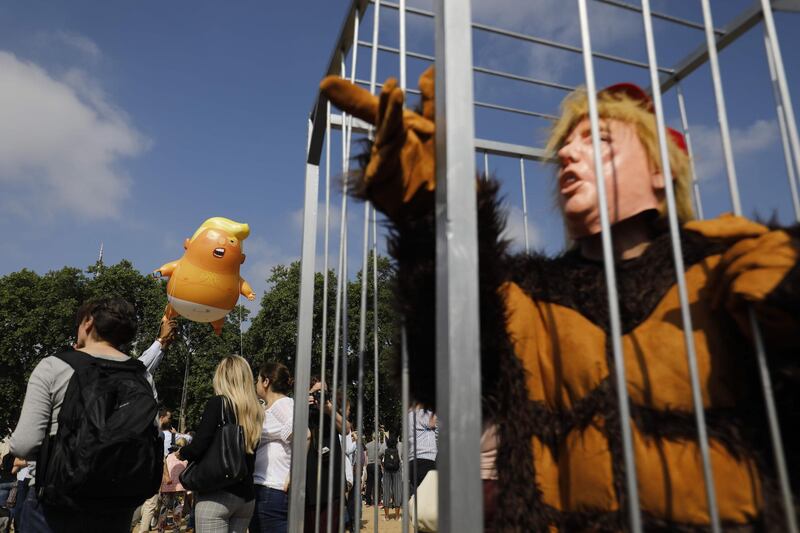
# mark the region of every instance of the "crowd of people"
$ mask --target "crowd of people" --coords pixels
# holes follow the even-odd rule
[[[70,350],[43,359],[31,374],[18,423],[9,440],[10,451],[3,457],[0,502],[17,533],[171,531],[279,533],[287,531],[294,414],[293,382],[289,368],[278,362],[266,362],[254,373],[246,359],[237,355],[223,356],[212,377],[214,395],[207,402],[195,431],[178,432],[172,425],[172,409],[157,404],[158,394],[152,377],[177,333],[175,321],[163,321],[157,340],[136,360],[120,350],[134,338],[137,324],[133,305],[119,298],[101,298],[84,303],[76,313],[76,341]],[[437,424],[435,415],[418,407],[409,413],[409,421],[418,431],[406,447],[397,441],[397,431],[381,431],[360,448],[347,401],[339,394],[335,411],[330,398],[321,401],[322,382],[315,378],[307,396],[311,415],[304,436],[308,445],[307,531],[317,524],[316,477],[319,466],[326,490],[329,477],[344,477],[346,488],[345,524],[353,531],[356,501],[384,507],[384,520],[397,519],[402,505],[401,464],[407,460],[402,450],[410,449],[411,492],[435,464]],[[328,494],[321,491],[319,523],[326,524]],[[340,494],[336,484],[331,518],[338,526]],[[362,464],[361,487],[354,488],[357,466]],[[317,460],[319,438],[325,446],[322,462]],[[317,430],[320,413],[324,421],[322,434]],[[331,420],[336,437],[331,439]]]

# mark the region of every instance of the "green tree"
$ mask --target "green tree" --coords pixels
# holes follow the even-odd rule
[[[265,361],[280,361],[293,370],[296,351],[298,305],[300,281],[300,262],[295,262],[288,266],[280,265],[274,267],[268,280],[269,286],[261,301],[261,307],[245,336],[245,350],[255,368]],[[381,422],[389,427],[399,427],[399,391],[394,370],[394,359],[395,320],[391,292],[394,276],[388,258],[378,257],[378,291],[379,405]],[[347,283],[348,305],[348,350],[340,350],[340,356],[348,365],[348,397],[351,403],[351,417],[355,418],[357,401],[358,353],[361,290],[361,272],[355,279]],[[373,302],[372,259],[370,255],[367,302],[366,351],[364,359],[364,420],[366,431],[372,428],[374,383],[373,360]],[[323,273],[315,273],[311,375],[321,375],[323,304]],[[329,271],[328,283],[326,347],[326,374],[328,382],[332,381],[335,327],[336,288],[337,280],[335,272]]]
[[[61,348],[74,342],[75,329],[74,322],[75,311],[86,295],[88,280],[79,269],[65,268],[41,276],[29,270],[23,270],[0,277],[0,323],[3,327],[3,333],[0,337],[0,406],[0,435],[8,434],[18,420],[28,377],[35,366],[42,358],[58,352]]]
[[[129,261],[123,260],[117,264],[108,266],[99,263],[91,266],[85,271],[69,267],[39,275],[29,270],[23,270],[0,277],[0,323],[5,329],[0,341],[0,435],[7,435],[14,427],[18,419],[30,373],[42,358],[57,353],[75,341],[75,312],[84,300],[100,296],[119,296],[131,302],[136,309],[139,326],[135,339],[125,350],[133,356],[139,356],[156,339],[166,303],[165,282],[139,273]],[[189,427],[196,427],[206,401],[212,396],[211,380],[215,366],[223,355],[240,352],[240,336],[239,319],[247,316],[247,310],[238,306],[227,318],[221,337],[214,335],[211,326],[179,319],[179,335],[165,356],[154,377],[160,401],[180,415],[180,410],[186,362],[190,349],[186,420]]]

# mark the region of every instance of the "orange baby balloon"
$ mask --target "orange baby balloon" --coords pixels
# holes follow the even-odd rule
[[[192,237],[184,242],[185,253],[181,259],[164,265],[154,272],[155,277],[169,277],[167,288],[168,303],[165,313],[167,320],[180,315],[197,322],[209,322],[220,335],[225,316],[234,308],[241,293],[251,301],[255,299],[255,294],[249,284],[239,274],[240,266],[245,260],[242,241],[249,236],[249,226],[223,217],[214,217],[206,220],[197,230]]]

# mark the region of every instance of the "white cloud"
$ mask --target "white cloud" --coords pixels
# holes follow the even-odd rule
[[[725,166],[720,133],[718,127],[705,125],[692,125],[690,130],[698,179],[702,181],[709,181],[725,175]],[[734,128],[730,130],[731,141],[735,162],[747,159],[772,146],[778,142],[778,129],[776,121],[758,120],[744,128]]]
[[[101,51],[97,44],[86,36],[72,32],[62,31],[58,31],[47,35],[50,41],[70,47],[77,51],[87,58],[93,61],[97,61],[102,55]]]
[[[474,2],[472,8],[474,20],[506,29],[573,46],[581,46],[579,21],[576,8],[565,9],[563,0],[493,0],[489,1]],[[526,46],[516,40],[501,36],[493,36],[485,46],[478,48],[476,56],[485,66],[498,68],[522,65],[522,72],[515,67],[514,72],[552,81],[559,81],[581,60],[579,55],[542,45]],[[643,32],[642,25],[624,19],[628,14],[606,5],[590,3],[590,22],[593,48],[606,51],[610,47],[640,36]]]
[[[130,179],[118,169],[120,159],[137,155],[147,148],[148,141],[134,129],[126,115],[109,103],[98,83],[80,70],[69,70],[62,79],[54,78],[38,65],[18,59],[11,53],[0,51],[0,186],[4,187],[0,206],[2,210],[24,216],[41,218],[65,211],[87,219],[113,218],[119,215],[121,205],[129,193]]]

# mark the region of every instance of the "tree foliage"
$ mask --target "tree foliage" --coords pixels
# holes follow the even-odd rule
[[[295,364],[297,333],[297,306],[300,284],[300,262],[295,262],[287,266],[281,265],[274,267],[268,280],[269,287],[261,301],[261,307],[245,336],[245,351],[255,368],[265,361],[280,361],[293,370]],[[378,257],[378,314],[379,416],[381,423],[389,427],[399,427],[400,419],[399,390],[395,373],[392,352],[396,334],[391,292],[394,276],[388,258]],[[326,349],[326,380],[332,389],[336,309],[337,277],[334,271],[328,271],[327,300],[323,299],[325,282],[323,273],[315,273],[312,349],[312,375],[321,376],[321,359],[324,344]],[[346,362],[348,370],[348,397],[351,403],[351,418],[355,420],[356,413],[361,294],[361,272],[356,279],[347,283],[347,350],[341,348],[344,340],[340,332],[339,358]],[[363,384],[363,399],[365,432],[371,431],[373,425],[374,399],[374,323],[372,261],[370,256],[368,281]],[[323,340],[323,318],[326,319],[325,344]],[[323,311],[327,306],[327,311],[324,318]]]

